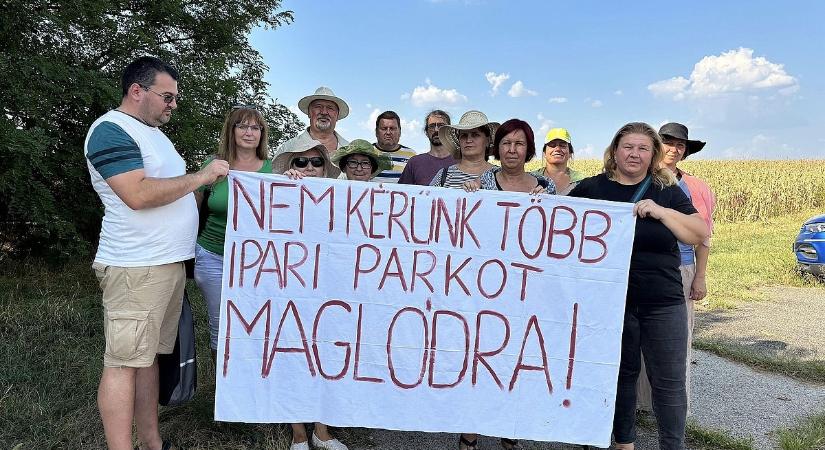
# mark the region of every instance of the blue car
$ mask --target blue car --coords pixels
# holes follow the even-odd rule
[[[796,255],[797,265],[800,271],[810,273],[816,276],[825,278],[825,214],[808,219],[809,220],[805,221],[793,245],[794,251]]]

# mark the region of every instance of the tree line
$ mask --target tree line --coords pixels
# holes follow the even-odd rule
[[[233,104],[257,105],[270,125],[270,149],[299,132],[304,126],[297,116],[270,96],[264,76],[268,68],[259,52],[248,41],[249,32],[256,26],[272,29],[293,23],[293,11],[282,10],[280,0],[265,0],[250,3],[189,0],[115,2],[102,0],[57,1],[5,0],[0,19],[0,165],[0,250],[4,259],[35,256],[56,264],[90,256],[96,245],[103,209],[90,184],[83,147],[88,128],[97,117],[119,105],[121,97],[120,78],[122,69],[135,57],[153,55],[173,64],[180,72],[179,89],[183,99],[164,130],[193,171],[216,148],[224,116]]]

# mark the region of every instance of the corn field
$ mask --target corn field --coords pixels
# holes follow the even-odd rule
[[[815,209],[825,214],[825,160],[687,160],[679,164],[680,168],[706,181],[717,197],[717,204],[714,219],[719,222],[732,222],[759,221],[788,214],[807,211]],[[589,175],[595,175],[601,171],[602,160],[572,160],[571,167]],[[527,164],[530,170],[540,167],[540,161],[534,160]]]

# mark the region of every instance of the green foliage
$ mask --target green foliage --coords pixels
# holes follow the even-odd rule
[[[795,427],[780,431],[778,436],[781,450],[820,450],[825,448],[825,412],[807,419],[802,423]]]
[[[808,287],[817,286],[816,281],[809,277],[800,277],[795,269],[796,261],[791,245],[805,219],[817,214],[816,210],[811,209],[778,217],[767,218],[760,222],[751,221],[732,223],[720,222],[715,227],[708,269],[708,282],[709,294],[702,304],[707,310],[733,308],[742,302],[762,300],[764,295],[758,288],[767,285],[778,285]]]
[[[719,431],[706,429],[701,427],[694,420],[689,420],[686,427],[686,434],[688,441],[694,445],[704,449],[713,450],[754,450],[753,440],[749,438],[746,439],[733,437],[725,433]]]
[[[279,11],[281,0],[267,0],[251,3],[176,0],[160,2],[112,2],[89,0],[59,2],[4,0],[0,24],[0,109],[0,249],[15,256],[38,255],[55,262],[89,253],[97,238],[103,209],[91,187],[82,149],[89,125],[102,114],[120,104],[119,76],[127,63],[141,55],[155,55],[173,64],[180,72],[179,88],[184,98],[170,123],[164,128],[192,170],[215,149],[224,115],[233,104],[258,104],[271,126],[271,149],[304,127],[295,114],[269,97],[263,76],[268,69],[259,53],[248,44],[248,33],[257,25],[272,28],[292,22],[291,11]]]

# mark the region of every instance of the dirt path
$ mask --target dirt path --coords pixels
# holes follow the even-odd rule
[[[692,382],[692,420],[703,428],[717,430],[736,437],[753,439],[755,449],[768,449],[775,446],[775,430],[793,425],[802,418],[825,411],[825,386],[795,380],[782,375],[753,370],[745,366],[705,352],[696,351]],[[798,288],[782,287],[766,288],[767,301],[745,304],[732,311],[700,312],[697,316],[697,336],[723,340],[777,356],[809,360],[824,360],[825,354],[825,286],[812,288]],[[457,435],[440,433],[403,432],[385,430],[374,430],[372,435],[374,448],[400,450],[413,449],[438,450],[457,447]],[[640,450],[653,450],[657,448],[655,431],[640,428],[636,448]],[[525,449],[557,450],[580,449],[581,447],[550,443],[522,442]],[[480,437],[480,447],[490,449],[501,448],[494,438]]]
[[[716,339],[733,343],[778,357],[787,357],[805,360],[825,360],[825,285],[821,287],[804,288],[786,287],[764,288],[769,300],[744,304],[734,310],[703,312],[697,313],[696,337]]]

